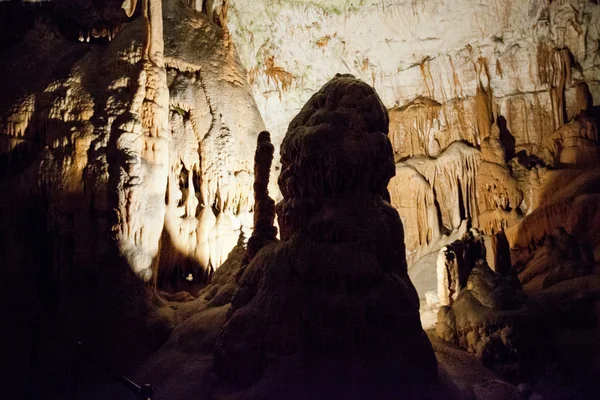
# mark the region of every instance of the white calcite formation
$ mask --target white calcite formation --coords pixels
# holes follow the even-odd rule
[[[167,29],[165,58],[170,96],[170,122],[173,134],[167,201],[168,217],[165,221],[165,234],[168,239],[163,248],[164,270],[179,267],[194,273],[213,270],[219,267],[242,236],[248,239],[252,225],[252,194],[254,142],[264,126],[246,82],[245,72],[238,59],[234,47],[227,34],[208,22],[203,14],[195,13],[175,2],[165,6],[171,16],[165,23]]]
[[[276,143],[281,140],[285,125],[312,92],[337,72],[352,73],[375,87],[390,115],[390,135],[399,174],[389,183],[392,202],[401,215],[406,231],[409,264],[425,253],[435,252],[447,241],[445,237],[466,221],[486,234],[494,234],[515,227],[539,206],[540,196],[552,189],[545,175],[549,169],[591,168],[599,159],[597,111],[592,106],[600,104],[600,59],[598,55],[600,34],[600,4],[585,0],[475,1],[434,2],[407,0],[276,2],[256,1],[251,3],[232,0],[229,14],[230,30],[240,49],[241,59],[247,67],[255,98]]]
[[[478,90],[484,89],[493,99],[488,103],[490,112],[499,111],[525,146],[531,144],[545,133],[550,133],[581,110],[576,88],[584,81],[596,104],[600,90],[595,78],[598,71],[598,5],[584,0],[475,1],[435,2],[404,0],[377,0],[355,1],[337,0],[302,2],[282,1],[273,4],[265,1],[245,2],[232,0],[229,13],[230,29],[239,46],[242,60],[249,68],[258,104],[271,131],[283,134],[285,125],[295,113],[295,109],[310,97],[310,88],[317,87],[337,72],[349,72],[374,85],[386,106],[412,113],[423,107],[427,112],[414,121],[406,120],[402,129],[413,134],[404,140],[408,150],[411,139],[424,135],[441,140],[454,136],[466,139],[486,136],[480,130],[481,116],[473,117]],[[413,149],[423,148],[422,143],[413,143]],[[395,146],[402,139],[391,138]],[[527,111],[532,105],[537,109],[532,113]],[[580,66],[573,71],[574,60]]]
[[[599,164],[598,115],[600,62],[598,55],[600,7],[592,2],[571,0],[514,2],[497,0],[483,4],[467,0],[455,4],[401,0],[367,1],[267,2],[164,0],[160,19],[158,3],[127,1],[123,6],[128,15],[141,15],[149,7],[147,24],[118,19],[104,9],[92,12],[104,22],[80,28],[84,42],[108,38],[105,46],[76,45],[42,22],[27,34],[21,46],[36,50],[40,57],[54,55],[47,70],[37,69],[21,81],[32,80],[31,88],[8,90],[2,105],[0,149],[10,159],[17,153],[35,154],[45,145],[42,174],[57,203],[50,202],[50,231],[69,232],[66,245],[56,243],[64,259],[75,253],[73,264],[92,263],[98,252],[84,250],[87,242],[100,240],[104,230],[111,228],[133,269],[152,282],[157,268],[166,279],[173,274],[202,282],[223,262],[237,241],[250,236],[252,221],[252,159],[254,139],[264,128],[259,109],[272,133],[276,160],[285,125],[314,91],[337,72],[350,72],[376,87],[390,116],[389,130],[397,171],[388,188],[404,224],[409,265],[436,252],[466,225],[490,235],[506,231],[511,246],[528,247],[530,238],[544,236],[547,224],[534,235],[526,216],[542,221],[536,213],[562,172],[572,179]],[[10,55],[13,65],[40,65],[37,55]],[[562,202],[538,215],[557,215],[563,227],[568,211]],[[89,233],[73,235],[76,224]],[[270,191],[277,200],[279,190],[271,183]],[[112,209],[118,209],[118,221],[112,221]],[[58,11],[66,10],[62,1],[56,1]],[[63,191],[76,194],[64,200]],[[94,214],[84,211],[93,203]],[[78,210],[75,223],[70,210]]]
[[[142,1],[134,15],[136,2],[125,2],[124,9],[135,18],[122,26],[117,34],[103,45],[83,43],[63,37],[56,27],[42,18],[23,40],[21,48],[40,48],[40,54],[50,57],[42,64],[35,53],[4,51],[8,79],[19,74],[19,65],[24,64],[33,70],[13,97],[5,93],[0,111],[0,148],[3,163],[2,224],[3,236],[14,238],[3,243],[2,253],[7,265],[25,267],[28,245],[19,241],[36,240],[30,236],[19,238],[18,216],[34,206],[47,213],[48,230],[54,241],[54,266],[58,275],[95,269],[108,237],[116,241],[119,251],[133,271],[146,282],[155,283],[160,275],[166,278],[176,273],[180,280],[192,273],[192,280],[201,282],[223,263],[242,235],[248,238],[252,223],[252,189],[254,142],[264,126],[246,80],[246,74],[227,31],[206,16],[178,0]],[[19,243],[14,249],[4,248]]]

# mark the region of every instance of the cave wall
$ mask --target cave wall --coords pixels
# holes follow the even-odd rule
[[[419,97],[439,103],[446,116],[441,119],[443,131],[464,131],[456,134],[468,141],[476,132],[472,105],[480,87],[490,88],[504,116],[514,121],[511,127],[522,135],[521,145],[527,145],[546,129],[556,130],[562,122],[539,121],[540,114],[518,119],[528,105],[552,114],[550,87],[560,87],[561,72],[568,73],[560,64],[569,61],[554,50],[568,49],[578,69],[571,74],[574,81],[586,81],[597,105],[599,100],[600,88],[595,78],[598,73],[598,7],[593,1],[575,0],[552,1],[540,0],[523,1],[497,0],[486,2],[471,0],[456,2],[435,2],[414,0],[358,1],[331,0],[304,2],[231,2],[229,17],[230,29],[239,49],[242,62],[247,66],[257,102],[269,129],[281,135],[295,110],[309,98],[313,90],[336,73],[351,73],[374,86],[388,108],[404,107]],[[578,112],[569,106],[567,114],[571,117]],[[528,125],[531,137],[521,128]],[[567,89],[571,98],[576,92]]]
[[[516,1],[509,0],[444,2],[406,0],[368,1],[265,2],[232,2],[229,19],[231,32],[240,50],[258,106],[277,145],[289,119],[313,91],[337,72],[350,73],[374,86],[390,114],[390,135],[397,163],[397,175],[390,183],[392,202],[400,212],[407,234],[407,251],[411,263],[428,253],[436,251],[464,222],[489,234],[510,229],[511,246],[527,246],[532,234],[522,234],[521,221],[543,204],[543,197],[554,190],[558,175],[577,176],[596,165],[599,159],[597,129],[598,113],[594,106],[600,105],[600,57],[599,53],[600,7],[595,1],[575,0],[549,1],[544,0]],[[547,230],[541,227],[534,236],[543,236]]]
[[[558,224],[580,224],[565,206],[583,193],[593,195],[592,183],[569,191],[562,200],[548,195],[557,187],[590,171],[599,162],[598,132],[600,7],[594,1],[495,0],[491,2],[359,1],[264,2],[164,0],[164,23],[145,24],[140,21],[142,4],[126,3],[135,16],[128,18],[116,2],[83,1],[76,6],[59,0],[16,8],[17,1],[4,6],[1,18],[16,14],[24,27],[17,30],[5,25],[14,43],[3,39],[1,71],[8,85],[0,97],[0,124],[4,187],[9,188],[1,201],[8,216],[2,222],[5,233],[14,230],[20,216],[34,203],[43,217],[37,223],[54,238],[53,262],[60,277],[75,265],[94,265],[108,237],[115,237],[133,269],[146,279],[167,278],[173,273],[204,282],[241,238],[248,237],[252,223],[252,156],[255,136],[266,127],[272,131],[276,161],[285,125],[316,89],[338,72],[349,72],[375,87],[389,113],[397,176],[390,181],[391,201],[401,215],[405,229],[409,264],[439,249],[469,225],[491,235],[504,230],[512,246],[526,247]],[[20,265],[24,251],[5,251],[6,265]],[[2,243],[6,247],[28,248],[15,236]],[[589,200],[576,203],[587,210]],[[145,39],[148,32],[160,42]]]
[[[56,0],[19,8],[16,1],[1,7],[0,71],[5,87],[0,93],[0,294],[7,300],[17,299],[14,315],[27,310],[34,292],[48,309],[59,302],[59,291],[69,285],[89,295],[69,298],[73,320],[96,339],[114,326],[129,339],[104,338],[108,350],[121,359],[113,343],[134,347],[146,339],[154,350],[180,322],[196,314],[200,331],[214,341],[238,287],[239,266],[245,261],[241,246],[228,258],[231,249],[249,234],[252,223],[252,157],[257,136],[267,127],[272,131],[276,161],[286,125],[316,89],[338,72],[349,72],[375,87],[389,116],[389,142],[390,157],[380,164],[381,150],[346,144],[356,154],[345,161],[372,160],[343,166],[344,153],[310,140],[318,158],[284,163],[283,178],[300,164],[312,173],[292,172],[305,182],[292,190],[301,193],[325,178],[332,186],[314,193],[318,198],[345,182],[365,182],[376,177],[364,165],[389,170],[371,208],[360,195],[341,196],[349,204],[332,214],[326,207],[313,221],[301,213],[279,214],[284,242],[292,224],[313,223],[314,251],[304,243],[288,242],[292,262],[258,261],[247,271],[241,287],[253,289],[256,270],[275,274],[255,300],[247,298],[256,318],[237,303],[232,310],[242,322],[248,317],[258,329],[231,329],[233,336],[222,338],[224,360],[235,358],[238,334],[261,337],[266,325],[275,344],[281,339],[277,324],[265,323],[261,299],[283,299],[282,316],[295,308],[284,306],[289,293],[277,278],[281,266],[302,270],[324,263],[307,281],[334,283],[329,266],[355,274],[349,282],[360,289],[370,282],[364,262],[356,269],[350,268],[357,236],[369,249],[384,245],[380,260],[394,258],[401,267],[388,278],[394,287],[399,272],[406,290],[388,290],[390,301],[374,285],[373,298],[382,321],[409,311],[409,327],[420,335],[419,343],[426,344],[417,320],[418,301],[405,269],[435,281],[435,260],[439,250],[474,227],[489,235],[503,231],[518,264],[538,266],[541,256],[531,255],[559,226],[585,243],[585,270],[600,259],[598,147],[600,8],[596,1],[513,1],[509,0],[445,2],[407,1],[225,1],[151,0],[149,17],[144,17],[143,2],[126,1],[129,17],[120,10],[120,0],[71,2]],[[188,279],[201,285],[227,260],[226,266],[203,292],[180,286]],[[393,228],[378,230],[377,218],[361,218],[363,212],[385,213]],[[348,251],[327,248],[330,233],[336,240],[348,233]],[[315,127],[327,118],[342,125],[352,119],[334,114],[314,117]],[[315,297],[298,292],[299,310],[307,300],[311,310],[322,310],[322,304],[312,305]],[[336,299],[331,313],[354,324],[355,312],[339,312]],[[368,116],[367,104],[350,95],[345,100]],[[386,183],[395,170],[387,190],[404,226],[387,203]],[[336,321],[319,315],[307,318],[320,332],[319,321]],[[256,363],[242,360],[244,371],[253,375]],[[352,306],[363,307],[365,296],[358,295]],[[339,227],[322,224],[333,215]],[[262,170],[261,191],[270,186]],[[297,193],[288,194],[287,202],[293,206]],[[269,242],[275,240],[269,216]],[[95,310],[115,314],[99,318]],[[426,285],[416,282],[418,296]],[[323,170],[310,170],[323,161]],[[179,344],[195,343],[190,336]],[[340,340],[335,334],[327,346]]]
[[[19,272],[30,268],[28,253],[49,234],[53,242],[51,254],[45,262],[60,282],[78,276],[98,277],[98,260],[113,240],[133,271],[146,282],[156,282],[160,274],[192,275],[194,281],[202,282],[221,264],[238,241],[251,227],[253,158],[255,138],[265,128],[245,78],[246,74],[220,14],[197,11],[186,2],[175,0],[149,3],[149,18],[144,18],[141,4],[131,19],[115,4],[88,2],[72,9],[60,1],[39,5],[6,5],[2,15],[19,15],[31,25],[1,50],[1,74],[9,84],[0,96],[1,218],[3,271]],[[42,226],[33,234],[18,227],[36,216],[35,226]],[[87,10],[87,17],[77,21],[76,16]]]

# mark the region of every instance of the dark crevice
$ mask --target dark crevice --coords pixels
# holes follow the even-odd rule
[[[505,157],[506,161],[511,160],[515,155],[516,142],[515,138],[510,131],[507,126],[507,121],[505,117],[501,115],[499,115],[496,122],[500,131],[500,135],[499,139],[505,151]]]
[[[0,50],[13,46],[23,40],[27,33],[40,23],[48,23],[55,26],[62,36],[71,41],[78,41],[82,38],[87,42],[88,33],[95,32],[89,36],[89,43],[101,45],[109,44],[109,35],[102,36],[102,32],[112,32],[118,27],[132,19],[127,17],[121,8],[122,0],[59,0],[36,2],[25,2],[18,0],[0,1]]]

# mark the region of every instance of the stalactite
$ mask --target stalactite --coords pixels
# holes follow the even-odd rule
[[[439,145],[435,140],[434,134],[439,130],[440,121],[439,120],[441,105],[434,100],[427,98],[419,97],[407,105],[389,110],[390,120],[390,137],[395,153],[400,157],[412,156],[422,154],[435,156],[438,152]]]
[[[406,160],[405,164],[413,167],[423,176],[432,187],[439,205],[443,225],[450,230],[458,229],[462,220],[471,219],[473,226],[477,226],[477,219],[478,211],[476,195],[476,177],[481,155],[479,151],[461,142],[455,142],[436,158],[416,157]]]
[[[0,116],[0,133],[3,134],[14,137],[23,137],[29,127],[35,112],[35,96],[29,95],[17,101],[13,106],[11,106],[5,116]]]
[[[571,83],[571,52],[567,49],[555,49],[549,48],[545,45],[539,45],[537,55],[539,79],[542,84],[548,85],[550,93],[554,118],[554,130],[559,129],[566,121],[566,113],[565,90],[566,86]]]
[[[437,207],[433,189],[424,177],[412,167],[399,165],[396,168],[396,175],[390,181],[388,188],[390,192],[391,204],[397,209],[402,220],[405,233],[406,250],[410,252],[426,245],[439,238],[440,232]]]
[[[137,0],[124,0],[122,7],[125,11],[125,12],[128,17],[132,17],[135,11],[137,4]]]
[[[482,162],[479,167],[477,178],[477,194],[479,210],[482,212],[499,208],[505,210],[517,209],[523,199],[523,194],[519,189],[516,181],[511,175],[509,170],[501,165],[489,162]]]
[[[156,256],[159,250],[160,233],[164,224],[165,207],[164,196],[169,172],[168,151],[168,141],[170,137],[168,126],[168,90],[163,55],[162,4],[160,0],[148,0],[142,3],[148,29],[146,38],[145,53],[140,65],[137,89],[134,93],[128,115],[125,114],[118,128],[121,132],[116,142],[118,152],[122,154],[122,172],[115,184],[122,189],[117,192],[118,200],[117,223],[113,230],[120,248],[134,271],[147,282],[156,282]]]
[[[475,97],[475,109],[474,113],[476,126],[476,132],[480,140],[483,140],[491,136],[491,130],[493,122],[493,117],[491,105],[491,101],[493,97],[489,91],[489,87],[487,90],[479,83]]]
[[[235,146],[234,139],[231,132],[221,119],[213,122],[213,128],[209,134],[203,139],[201,148],[202,180],[202,194],[205,204],[216,207],[219,211],[236,210],[240,203],[244,202],[247,204],[244,200],[249,194],[249,190],[239,192],[235,178],[230,171],[235,171],[235,165],[237,161],[234,157],[235,151]]]

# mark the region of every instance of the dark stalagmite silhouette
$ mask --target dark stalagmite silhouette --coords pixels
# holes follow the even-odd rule
[[[376,393],[377,398],[423,398],[425,392],[430,395],[436,391],[437,364],[431,345],[421,327],[417,294],[408,277],[402,224],[397,212],[388,202],[387,185],[395,170],[391,144],[387,136],[388,124],[387,112],[373,88],[350,75],[338,75],[312,97],[291,123],[281,147],[282,171],[278,181],[284,198],[276,207],[282,240],[262,248],[239,277],[239,287],[216,345],[214,367],[220,377],[243,386],[255,383],[257,393],[283,398],[366,398]],[[264,188],[257,179],[257,199]]]

